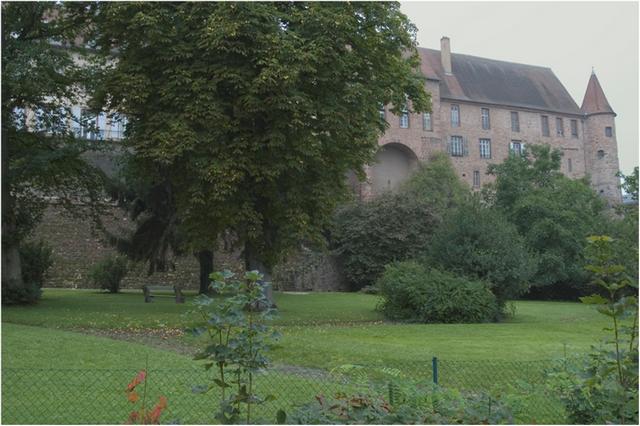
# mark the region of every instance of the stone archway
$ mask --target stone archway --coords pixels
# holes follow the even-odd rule
[[[378,195],[386,191],[394,191],[415,169],[418,163],[418,159],[411,149],[399,143],[391,143],[381,146],[375,158],[376,162],[370,167],[370,178],[372,195]]]

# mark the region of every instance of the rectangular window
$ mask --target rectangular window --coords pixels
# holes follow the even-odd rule
[[[550,135],[549,121],[548,116],[543,115],[541,116],[541,120],[542,136],[544,136],[549,137]]]
[[[489,139],[479,139],[480,158],[490,159],[491,157],[491,140]]]
[[[567,161],[568,172],[572,172],[572,159],[570,158],[568,158]]]
[[[403,110],[400,117],[400,128],[409,128],[409,115],[408,110],[404,109]]]
[[[426,112],[424,113],[423,114],[423,130],[427,131],[431,131],[433,130],[432,128],[431,113]]]
[[[474,171],[473,174],[473,187],[478,188],[480,187],[480,172],[478,171]]]
[[[454,127],[460,127],[460,110],[458,105],[452,105],[451,108],[451,126]]]
[[[513,132],[519,132],[520,130],[519,120],[519,116],[518,112],[511,112],[511,128]]]
[[[386,113],[385,108],[383,104],[380,104],[379,109],[379,116],[381,121],[385,121],[386,119]]]
[[[563,119],[558,117],[557,119],[556,117],[556,132],[557,136],[562,136],[563,138],[564,134]]]
[[[605,136],[608,137],[612,137],[612,127],[605,127]]]
[[[522,156],[524,152],[524,145],[521,141],[517,140],[512,140],[510,144],[510,152],[516,155]]]
[[[481,116],[482,128],[486,130],[491,128],[490,127],[490,113],[488,108],[481,108]]]
[[[571,120],[570,122],[571,132],[571,136],[575,138],[578,138],[578,129],[577,120]]]
[[[451,156],[457,157],[461,157],[464,156],[464,141],[462,137],[460,136],[451,136],[450,143],[450,152]]]

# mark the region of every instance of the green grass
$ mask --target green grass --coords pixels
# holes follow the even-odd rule
[[[36,305],[8,307],[2,309],[2,322],[67,329],[80,328],[111,329],[144,328],[181,328],[189,325],[192,317],[185,315],[191,308],[188,302],[194,297],[194,293],[187,293],[187,304],[176,304],[172,297],[157,297],[153,303],[145,303],[141,292],[124,292],[120,294],[106,294],[88,290],[45,289],[42,300]],[[378,298],[370,295],[347,293],[322,293],[304,294],[276,293],[274,297],[279,309],[279,316],[273,323],[283,325],[328,324],[377,321],[383,319],[374,309]]]
[[[193,394],[190,389],[195,385],[207,383],[208,375],[203,368],[187,357],[137,344],[69,332],[22,325],[4,324],[2,331],[2,423],[39,424],[87,424],[98,423],[123,424],[132,408],[126,397],[124,390],[138,370],[145,368],[148,356],[148,399],[152,405],[161,394],[167,397],[169,405],[162,422],[199,423],[211,423],[219,400],[219,393]],[[255,409],[254,415],[274,424],[276,411],[281,408],[290,410],[293,405],[311,401],[316,394],[335,392],[346,387],[329,380],[274,370],[256,378],[256,390],[261,395],[274,394],[277,400]]]
[[[278,408],[311,400],[318,393],[330,394],[340,387],[328,377],[312,377],[313,370],[302,370],[304,375],[294,374],[291,365],[330,369],[345,364],[358,364],[399,367],[413,378],[420,376],[430,381],[430,363],[433,356],[441,358],[441,383],[449,381],[459,387],[506,383],[541,370],[550,364],[528,362],[562,356],[565,349],[570,353],[583,352],[602,337],[606,319],[589,306],[575,303],[517,301],[516,316],[506,322],[494,324],[396,324],[383,322],[375,309],[377,296],[341,293],[277,294],[275,298],[281,312],[275,326],[284,334],[280,344],[270,355],[277,367],[257,381],[264,392],[277,394],[280,399],[258,411],[269,422]],[[190,357],[140,344],[82,334],[76,331],[124,332],[183,328],[192,321],[185,315],[190,305],[176,305],[171,298],[158,298],[155,303],[145,304],[140,293],[102,294],[90,291],[47,290],[41,303],[34,306],[4,308],[2,314],[3,423],[93,423],[97,417],[103,422],[121,423],[130,409],[121,389],[136,371],[144,367],[148,357],[150,372],[155,372],[155,387],[150,383],[152,399],[163,393],[170,399],[170,407],[164,420],[195,423],[210,422],[216,403],[215,397],[192,395],[188,388],[205,380],[204,372]],[[172,339],[175,346],[190,346],[204,344],[192,338]],[[553,418],[558,412],[556,406],[543,417],[530,417],[525,423]],[[541,415],[540,409],[527,406],[526,415]],[[83,369],[75,373],[67,369]]]

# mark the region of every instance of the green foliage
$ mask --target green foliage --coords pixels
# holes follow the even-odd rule
[[[221,233],[232,228],[243,245],[267,266],[272,266],[286,251],[303,240],[318,241],[338,201],[346,192],[345,173],[350,170],[362,172],[363,165],[372,158],[385,125],[378,115],[379,103],[394,105],[394,111],[402,108],[408,98],[413,111],[427,111],[429,100],[418,65],[414,27],[400,11],[400,4],[388,2],[338,3],[259,2],[251,3],[225,2],[110,3],[98,2],[89,11],[95,23],[95,39],[97,47],[108,56],[117,48],[117,60],[104,76],[103,93],[95,100],[129,117],[127,146],[135,150],[139,162],[137,172],[158,182],[168,181],[186,241],[195,250],[212,247]]]
[[[431,239],[425,258],[427,265],[488,282],[491,290],[501,305],[512,299],[520,297],[529,287],[529,281],[536,270],[536,259],[529,251],[514,225],[508,222],[496,209],[488,208],[474,202],[465,204],[449,214],[444,222],[436,231]]]
[[[335,252],[339,255],[344,273],[353,289],[359,289],[367,285],[372,285],[384,270],[386,264],[419,256],[428,246],[433,232],[440,223],[448,210],[460,204],[468,193],[468,189],[459,181],[448,158],[444,155],[435,155],[425,164],[420,167],[397,193],[385,193],[369,201],[361,201],[340,207],[335,214],[333,230],[331,238]]]
[[[195,355],[194,360],[205,360],[204,369],[214,371],[213,384],[194,387],[194,392],[201,393],[206,392],[213,388],[219,388],[222,400],[215,419],[224,424],[239,423],[251,424],[251,410],[253,405],[260,404],[273,399],[271,394],[263,398],[254,393],[254,376],[259,370],[268,367],[268,360],[265,355],[269,348],[269,341],[277,338],[277,334],[271,331],[265,323],[273,315],[274,309],[258,310],[260,306],[270,306],[260,283],[263,276],[256,271],[246,272],[242,281],[232,280],[234,274],[229,271],[211,273],[212,283],[211,287],[217,296],[213,298],[203,294],[199,295],[194,302],[196,312],[203,321],[190,330],[195,336],[206,335],[209,343],[203,350]]]
[[[21,264],[21,274],[23,283],[23,287],[19,289],[3,289],[2,296],[2,303],[7,305],[14,304],[25,304],[37,302],[41,296],[41,289],[43,285],[47,270],[53,265],[52,252],[51,247],[41,240],[39,241],[27,241],[21,244],[19,249],[19,253]]]
[[[332,397],[316,396],[316,401],[298,407],[289,415],[283,418],[290,424],[509,424],[513,423],[513,415],[505,402],[483,392],[476,393],[468,392],[462,393],[454,390],[410,382],[406,383],[396,380],[388,384],[386,396],[372,389],[368,392],[351,395],[340,393]]]
[[[496,319],[498,312],[498,308],[495,297],[488,288],[486,283],[479,281],[474,281],[435,269],[430,269],[414,261],[407,261],[389,265],[376,284],[379,288],[382,300],[379,308],[386,317],[393,320],[397,320],[428,323],[475,323],[492,321]]]
[[[32,293],[31,284],[20,281],[20,266],[16,253],[19,246],[39,222],[47,205],[46,197],[55,197],[61,206],[79,216],[89,216],[97,222],[104,177],[102,173],[83,159],[82,154],[91,149],[98,149],[98,144],[77,140],[71,132],[69,123],[79,121],[71,114],[71,105],[77,104],[92,72],[89,61],[74,61],[70,50],[59,48],[70,43],[85,28],[80,21],[69,22],[66,13],[66,4],[50,2],[16,2],[2,5],[2,199],[2,248],[3,266],[12,265],[2,272],[3,290],[25,294]],[[77,208],[80,200],[84,201],[83,208]],[[14,262],[7,261],[13,255]]]
[[[121,281],[126,275],[128,271],[128,262],[126,257],[117,255],[112,255],[96,263],[91,269],[89,273],[89,279],[93,282],[94,286],[106,290],[111,293],[117,293],[119,290]]]
[[[618,172],[617,176],[623,179],[621,186],[625,193],[629,194],[634,201],[638,202],[639,184],[639,170],[637,165],[632,174],[625,176],[622,172]]]
[[[546,145],[532,145],[525,156],[511,156],[502,164],[490,166],[489,172],[496,176],[496,182],[485,189],[485,199],[501,211],[508,221],[514,224],[525,240],[526,246],[538,256],[538,268],[532,279],[533,290],[540,296],[573,297],[582,294],[587,277],[583,269],[586,236],[602,231],[608,221],[604,214],[605,202],[590,187],[586,180],[572,180],[560,173],[561,152]]]
[[[571,420],[577,423],[601,423],[638,424],[638,306],[637,295],[625,296],[623,290],[632,283],[626,274],[624,266],[616,262],[612,238],[605,236],[591,236],[589,240],[587,258],[591,263],[585,267],[592,275],[594,284],[604,291],[605,296],[598,294],[581,298],[583,303],[596,305],[599,312],[611,319],[612,326],[605,329],[612,336],[599,346],[594,346],[587,359],[566,363],[554,373],[554,386],[560,392],[561,398],[567,409]]]

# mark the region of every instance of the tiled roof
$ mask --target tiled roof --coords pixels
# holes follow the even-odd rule
[[[610,113],[615,114],[607,100],[603,90],[597,78],[595,73],[592,73],[587,86],[581,109],[583,113],[587,114],[602,113]]]
[[[582,115],[580,109],[550,68],[501,61],[460,54],[451,53],[452,75],[445,75],[441,62],[440,51],[432,49],[418,48],[422,63],[422,72],[427,78],[440,80],[440,96],[447,99],[485,103],[563,113]]]

